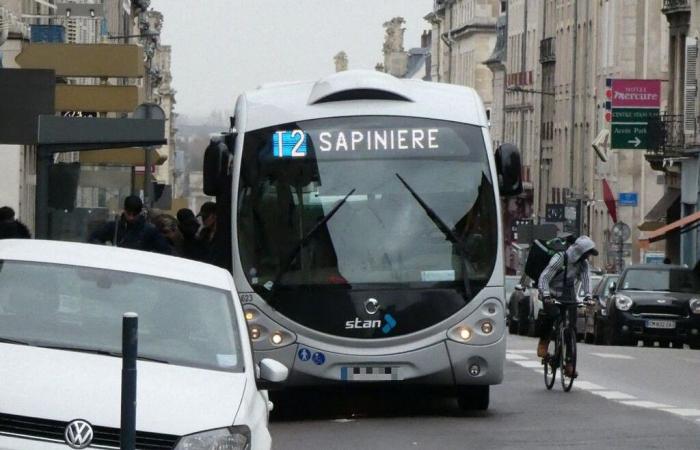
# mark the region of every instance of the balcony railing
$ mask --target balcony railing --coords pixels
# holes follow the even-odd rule
[[[540,63],[554,62],[556,60],[555,56],[555,38],[551,37],[541,40],[540,45]]]
[[[685,12],[690,13],[691,9],[690,0],[664,0],[663,3],[662,12],[667,15],[677,13]]]
[[[675,115],[665,114],[660,116],[655,120],[650,122],[648,126],[648,148],[645,157],[654,170],[664,170],[664,160],[671,158],[676,158],[682,156],[685,146],[684,119],[684,115]]]

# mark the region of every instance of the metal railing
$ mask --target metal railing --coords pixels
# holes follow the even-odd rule
[[[665,14],[680,12],[690,12],[691,7],[689,0],[663,0],[662,12]]]
[[[682,154],[686,144],[686,138],[684,130],[684,115],[678,115],[664,114],[649,122],[648,129],[648,148],[645,157],[655,170],[664,170],[664,159],[680,157]]]

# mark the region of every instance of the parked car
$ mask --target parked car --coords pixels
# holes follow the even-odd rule
[[[190,449],[195,448],[269,449],[272,443],[267,427],[270,405],[266,392],[258,389],[267,383],[284,381],[289,370],[277,361],[266,359],[254,366],[246,324],[230,273],[213,266],[174,257],[112,247],[51,241],[0,240],[0,406],[0,449],[118,448],[120,432],[121,350],[122,315],[126,312],[138,313],[138,334],[136,448]]]
[[[693,349],[700,349],[700,274],[685,266],[649,264],[629,267],[622,272],[618,285],[613,285],[611,289],[613,293],[609,298],[606,307],[608,312],[606,324],[607,330],[607,343],[619,345],[634,345],[641,339],[647,346],[657,340],[661,346],[666,346],[670,343],[675,347],[682,347],[685,342]]]
[[[607,317],[607,311],[606,306],[611,287],[619,280],[619,274],[608,274],[603,276],[601,280],[593,291],[593,302],[585,307],[584,312],[584,338],[585,342],[599,345],[604,343],[603,319],[599,317]]]
[[[519,283],[521,277],[516,275],[505,275],[505,289],[506,309],[508,308],[509,300],[516,287]]]
[[[584,338],[585,330],[585,308],[577,308],[577,320],[576,324],[577,334],[577,340],[581,342]],[[585,298],[585,293],[581,282],[577,282],[575,290],[576,292],[576,301],[582,304]],[[602,278],[600,275],[595,275],[591,274],[589,277],[591,294],[595,290]]]

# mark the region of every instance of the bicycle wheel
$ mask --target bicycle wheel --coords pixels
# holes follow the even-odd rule
[[[561,348],[560,367],[562,388],[565,392],[569,392],[572,388],[575,376],[568,376],[566,369],[567,364],[571,364],[571,373],[576,374],[576,338],[572,330],[568,328],[561,329]]]
[[[554,341],[550,342],[547,354],[545,356],[542,361],[544,368],[544,379],[545,385],[548,390],[551,390],[555,382],[558,363],[557,356],[559,353],[560,346],[558,337],[555,337]]]

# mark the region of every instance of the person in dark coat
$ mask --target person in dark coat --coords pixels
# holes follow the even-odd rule
[[[15,219],[15,212],[11,207],[5,206],[0,208],[0,239],[14,239],[18,238],[27,239],[31,239],[31,234],[26,226],[21,222]]]
[[[143,203],[138,196],[133,195],[126,197],[124,203],[124,209],[118,221],[110,221],[92,234],[89,239],[89,243],[99,243],[103,244],[109,242],[114,246],[160,253],[165,254],[172,254],[172,249],[163,235],[152,225],[147,222],[143,213]]]

